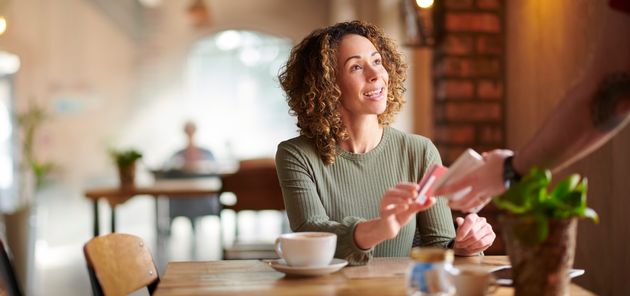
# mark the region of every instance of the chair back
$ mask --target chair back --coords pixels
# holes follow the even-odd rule
[[[14,269],[10,260],[7,252],[1,239],[0,242],[0,295],[16,296],[20,296],[22,295],[20,287],[16,277]]]
[[[273,159],[256,159],[254,160],[244,160],[239,163],[239,170],[235,173],[223,176],[222,181],[222,192],[233,192],[236,196],[236,204],[224,207],[235,211],[248,210],[284,210],[284,202],[276,171],[275,163]]]
[[[84,247],[84,251],[94,295],[103,295],[112,296],[127,295],[143,287],[147,287],[151,295],[159,282],[158,272],[150,252],[141,238],[132,235],[119,233],[113,233],[104,236],[96,237],[87,242]]]

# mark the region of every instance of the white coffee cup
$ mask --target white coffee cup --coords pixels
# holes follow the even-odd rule
[[[298,267],[321,267],[329,265],[333,258],[336,248],[337,237],[335,233],[321,232],[300,232],[296,233],[281,234],[276,240],[275,245],[275,250],[278,255],[286,261],[289,266]]]
[[[494,276],[487,270],[482,269],[478,267],[472,267],[461,266],[450,270],[449,271],[449,277],[456,290],[456,295],[467,296],[480,296],[487,295],[494,292],[499,287],[495,282]]]

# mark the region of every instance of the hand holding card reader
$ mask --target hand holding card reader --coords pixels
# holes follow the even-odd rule
[[[449,168],[447,173],[443,175],[434,188],[436,190],[442,186],[450,184],[455,182],[471,173],[484,163],[483,157],[478,153],[472,149],[469,148],[457,158],[453,164]],[[471,191],[472,187],[467,187],[459,191],[445,196],[447,199],[458,200]]]

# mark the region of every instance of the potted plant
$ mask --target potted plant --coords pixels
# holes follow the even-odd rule
[[[135,179],[136,161],[142,157],[141,153],[134,149],[128,149],[122,150],[110,149],[109,153],[112,158],[117,166],[119,176],[120,184],[121,189],[126,190],[133,188],[135,183]]]
[[[37,155],[35,147],[42,127],[51,117],[49,112],[42,106],[33,101],[29,104],[28,108],[16,116],[20,139],[19,144],[20,152],[15,154],[19,158],[13,179],[15,188],[14,193],[8,196],[8,203],[4,205],[1,220],[3,220],[6,227],[5,231],[7,245],[12,252],[17,276],[27,294],[32,290],[35,265],[35,250],[37,215],[36,194],[48,183],[51,173],[57,169],[57,165],[52,162],[42,160]]]
[[[507,212],[500,216],[507,250],[513,269],[513,280],[515,288],[515,295],[567,295],[570,281],[568,273],[573,264],[575,250],[577,226],[577,218],[589,218],[598,223],[598,217],[596,212],[586,206],[587,186],[587,179],[574,174],[562,180],[550,191],[548,190],[551,180],[551,172],[533,168],[530,173],[504,193],[493,200],[496,205]]]

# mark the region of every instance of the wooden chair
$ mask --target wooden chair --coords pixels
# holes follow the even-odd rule
[[[223,176],[222,183],[222,192],[233,192],[236,196],[236,204],[223,207],[236,211],[247,210],[284,210],[284,202],[282,197],[282,193],[277,176],[274,159],[255,159],[253,160],[244,160],[239,163],[239,170],[235,173]]]
[[[87,242],[84,247],[84,253],[86,260],[92,286],[93,294],[97,296],[104,295],[111,296],[126,295],[139,289],[146,286],[152,295],[159,282],[158,272],[149,250],[144,243],[141,238],[132,235],[119,233],[113,233],[104,236],[96,237]]]
[[[14,269],[10,260],[7,252],[1,239],[0,241],[0,295],[17,296],[21,296],[22,293],[17,280]]]
[[[277,176],[274,159],[253,159],[251,160],[244,160],[239,163],[239,170],[235,173],[223,176],[222,181],[222,192],[232,192],[236,197],[236,203],[232,205],[224,205],[224,208],[233,210],[237,213],[243,210],[252,210],[256,211],[267,210],[273,210],[284,211],[284,203],[281,190]],[[275,258],[277,257],[271,244],[266,244],[254,243],[246,244],[236,241],[233,246],[224,250],[224,259],[252,259]],[[236,239],[238,239],[238,224],[236,225],[237,233]]]

